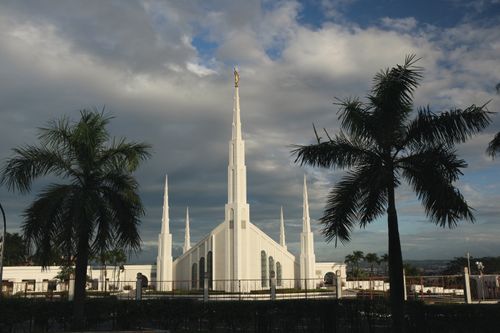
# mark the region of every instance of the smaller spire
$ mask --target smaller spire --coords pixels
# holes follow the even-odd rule
[[[190,228],[189,211],[189,207],[187,207],[186,211],[185,230],[185,237],[183,249],[183,253],[185,253],[191,248],[190,235]]]
[[[309,207],[308,198],[307,186],[306,175],[304,174],[303,195],[303,232],[311,232],[310,223]]]
[[[283,212],[283,208],[281,205],[280,223],[280,245],[286,249],[287,249],[285,238],[284,220]]]
[[[169,213],[168,192],[168,176],[166,173],[165,177],[164,194],[163,212],[162,217],[162,222],[161,233],[164,234],[169,234]]]

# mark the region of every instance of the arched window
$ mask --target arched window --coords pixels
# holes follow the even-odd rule
[[[267,287],[268,283],[267,282],[268,277],[267,276],[267,256],[265,251],[261,251],[261,281],[262,287]]]
[[[274,277],[276,277],[276,273],[274,263],[274,259],[271,255],[269,258],[269,275],[270,279],[274,274]]]
[[[199,261],[199,288],[202,289],[204,288],[205,272],[205,259],[203,256]]]
[[[213,275],[213,256],[212,251],[209,251],[207,254],[207,267],[208,281],[208,285],[209,289],[212,289]]]
[[[282,268],[280,262],[276,262],[276,276],[277,286],[281,286],[282,284]]]
[[[325,285],[333,285],[335,280],[335,274],[332,272],[327,272],[324,277],[324,281]]]
[[[192,265],[191,280],[191,288],[194,289],[197,287],[197,281],[198,283],[197,274],[198,272],[197,263],[193,263]]]

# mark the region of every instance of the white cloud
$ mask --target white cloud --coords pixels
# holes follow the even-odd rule
[[[417,21],[414,17],[398,18],[383,17],[381,20],[382,23],[386,28],[393,29],[406,32],[415,29],[417,26]]]
[[[215,70],[208,68],[202,65],[190,62],[187,62],[186,64],[186,68],[190,71],[197,75],[197,76],[202,77],[215,74],[217,73]]]

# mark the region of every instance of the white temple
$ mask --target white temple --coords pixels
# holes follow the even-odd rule
[[[247,199],[245,152],[245,142],[242,136],[239,90],[239,73],[235,70],[235,85],[232,130],[232,136],[229,143],[228,184],[228,198],[225,207],[225,220],[191,247],[189,217],[189,211],[186,212],[185,238],[182,255],[173,261],[172,256],[172,236],[169,230],[168,184],[166,179],[162,223],[159,239],[156,272],[156,285],[159,290],[167,291],[173,289],[201,289],[207,279],[209,289],[231,291],[248,291],[269,288],[269,280],[271,276],[275,277],[278,288],[315,288],[320,284],[326,274],[340,272],[345,279],[345,264],[332,263],[316,263],[314,248],[314,239],[311,227],[306,179],[304,175],[303,194],[303,228],[300,238],[301,244],[299,257],[289,252],[286,245],[283,212],[281,207],[280,232],[279,244],[250,222],[250,209]]]

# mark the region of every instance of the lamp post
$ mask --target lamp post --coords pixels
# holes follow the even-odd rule
[[[6,219],[4,210],[1,204],[0,205],[0,209],[2,214],[3,220],[3,231],[0,243],[0,297],[2,296],[3,280],[3,266],[4,250],[6,242]]]

